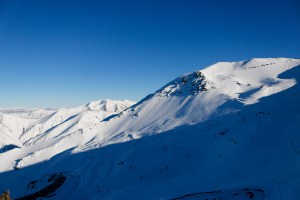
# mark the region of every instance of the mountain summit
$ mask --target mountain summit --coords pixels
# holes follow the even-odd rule
[[[36,199],[46,197],[52,199],[186,199],[265,200],[299,199],[300,167],[300,124],[299,86],[300,74],[300,59],[276,58],[262,58],[236,62],[221,62],[201,70],[180,76],[137,103],[129,102],[96,101],[77,108],[45,111],[48,114],[32,114],[9,111],[3,111],[0,130],[0,137],[9,138],[0,152],[0,190],[10,189],[13,199]]]

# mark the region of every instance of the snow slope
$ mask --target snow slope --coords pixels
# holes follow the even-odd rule
[[[226,114],[239,112],[243,107],[259,102],[263,97],[267,97],[284,90],[288,89],[296,84],[296,80],[292,78],[288,79],[279,78],[278,75],[298,65],[300,60],[280,58],[278,59],[253,59],[248,61],[238,62],[217,63],[202,70],[187,74],[179,77],[167,84],[155,93],[147,97],[132,107],[114,117],[106,119],[108,125],[104,124],[99,130],[102,134],[95,138],[95,142],[90,144],[98,144],[102,139],[109,140],[116,137],[119,134],[128,137],[139,138],[145,135],[149,135],[172,129],[178,126],[186,124],[197,124]]]
[[[134,104],[135,103],[127,100],[101,100],[97,101],[93,101],[86,105],[68,109],[32,109],[34,110],[26,109],[0,109],[0,153],[16,148],[19,148],[18,152],[24,152],[25,147],[28,146],[31,148],[30,144],[32,139],[47,137],[51,135],[55,137],[59,135],[67,135],[81,132],[83,128],[95,125],[105,118],[113,114],[120,112]],[[34,148],[31,153],[32,155],[41,151]],[[2,162],[0,169],[4,169],[6,168]],[[49,157],[58,153],[54,151]],[[13,167],[18,167],[22,162],[17,165]],[[43,149],[46,147],[42,145],[41,148]],[[25,151],[26,155],[29,152]],[[42,159],[46,159],[44,156]],[[11,159],[16,159],[12,157]]]
[[[280,199],[300,199],[300,105],[300,89],[298,83],[300,79],[300,59],[268,58],[237,62],[221,62],[195,72],[183,75],[170,82],[153,94],[149,95],[135,105],[121,107],[110,105],[103,106],[98,102],[93,102],[85,106],[66,111],[64,117],[56,111],[33,122],[27,122],[26,131],[18,136],[2,131],[0,136],[11,139],[10,143],[18,142],[19,147],[0,154],[0,191],[9,188],[14,199],[34,199],[38,197],[49,196],[54,199],[218,199],[234,200],[239,199],[273,200]],[[94,109],[112,110],[115,114],[95,117]],[[15,125],[15,130],[21,130],[25,126]],[[127,109],[117,114],[117,110],[121,110]],[[8,122],[19,120],[15,119]]]

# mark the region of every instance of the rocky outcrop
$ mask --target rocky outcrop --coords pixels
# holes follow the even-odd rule
[[[3,192],[0,196],[0,200],[12,200],[10,197],[10,192],[8,191]]]

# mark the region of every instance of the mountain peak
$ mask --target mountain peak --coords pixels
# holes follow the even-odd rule
[[[257,98],[247,102],[241,99],[244,103],[253,103],[257,102],[259,98],[270,95],[292,86],[296,83],[292,80],[284,80],[277,78],[279,74],[300,63],[299,60],[286,58],[255,58],[247,61],[231,62],[219,62],[201,70],[200,70],[180,76],[167,84],[155,93],[154,96],[161,97],[194,95],[196,94],[203,93],[209,90],[216,90],[216,92],[222,93],[234,99],[239,99],[239,94],[257,90]],[[263,88],[264,86],[268,87]]]
[[[181,76],[177,78],[173,81],[169,83],[155,93],[155,95],[160,97],[173,96],[180,96],[184,95],[195,94],[201,92],[205,92],[207,89],[208,82],[205,77],[200,70],[195,72]]]
[[[100,111],[111,112],[120,112],[134,104],[136,103],[128,100],[116,100],[106,99],[104,100],[99,100],[93,101],[87,104],[86,107],[90,110]]]
[[[0,120],[0,157],[3,162],[0,166],[0,186],[11,187],[15,198],[29,197],[33,194],[39,194],[42,188],[50,188],[55,180],[63,177],[67,180],[51,199],[73,199],[84,197],[88,199],[120,199],[126,194],[126,199],[135,199],[137,195],[141,199],[175,199],[183,197],[199,197],[203,199],[223,198],[234,199],[260,199],[276,197],[287,199],[297,199],[298,195],[294,198],[290,198],[291,191],[299,191],[299,154],[300,150],[299,135],[299,85],[296,84],[300,76],[300,59],[278,59],[252,59],[248,61],[218,63],[201,70],[180,76],[167,84],[155,93],[148,96],[138,103],[132,106],[133,102],[127,101],[103,100],[93,101],[86,105],[70,109],[58,110],[39,120],[30,117],[29,126],[24,129],[16,118],[12,118],[7,113]],[[123,105],[130,108],[118,113]],[[9,130],[19,124],[19,129]],[[252,190],[249,186],[255,186]]]

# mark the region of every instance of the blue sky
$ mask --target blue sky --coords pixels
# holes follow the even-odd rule
[[[0,107],[69,107],[84,104],[97,99],[127,99],[137,101],[158,89],[179,75],[199,69],[219,61],[232,61],[245,60],[255,57],[300,57],[300,4],[298,0],[268,1],[264,0],[240,1],[233,0],[223,1],[164,0],[136,1],[81,1],[45,0],[41,1],[25,0],[8,1],[2,0],[0,4],[0,66],[1,80]]]

